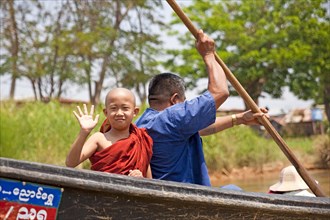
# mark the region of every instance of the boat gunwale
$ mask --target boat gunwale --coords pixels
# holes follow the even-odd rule
[[[215,205],[230,206],[236,206],[244,208],[256,208],[259,210],[270,210],[273,212],[286,212],[304,214],[318,214],[330,216],[330,200],[328,197],[324,198],[320,197],[315,198],[311,197],[285,196],[283,195],[271,195],[264,193],[225,190],[214,187],[210,187],[193,184],[180,183],[169,181],[130,177],[122,175],[116,174],[97,172],[89,170],[83,170],[33,162],[23,161],[0,157],[0,176],[4,178],[11,178],[22,181],[50,185],[63,188],[67,187],[72,188],[77,188],[83,190],[129,195],[139,197],[150,197],[152,196],[161,198],[165,200],[176,200],[194,203],[207,203]]]

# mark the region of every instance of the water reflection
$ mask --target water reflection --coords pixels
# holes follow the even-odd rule
[[[263,192],[267,193],[268,191],[269,186],[274,184],[279,181],[279,173],[272,176],[258,176],[249,178],[241,179],[220,180],[216,179],[213,180],[212,183],[213,186],[217,187],[229,184],[234,184],[238,186],[244,190],[244,191],[251,192]],[[330,170],[311,170],[307,172],[312,176],[312,177],[318,181],[321,187],[327,196],[330,197]]]

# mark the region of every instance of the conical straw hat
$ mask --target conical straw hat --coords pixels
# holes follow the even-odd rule
[[[306,189],[309,189],[308,185],[306,184],[297,171],[294,166],[289,166],[281,170],[280,177],[280,181],[277,183],[269,187],[270,190],[273,191],[283,192],[290,191]]]

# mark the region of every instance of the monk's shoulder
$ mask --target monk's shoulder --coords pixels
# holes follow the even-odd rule
[[[100,131],[96,132],[90,137],[93,138],[96,143],[102,143],[106,141],[107,140],[105,134],[106,133],[98,132]]]
[[[105,134],[99,131],[95,132],[92,136],[94,136],[96,138],[104,138],[105,136]]]

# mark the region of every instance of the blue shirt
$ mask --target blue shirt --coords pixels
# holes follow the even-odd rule
[[[151,165],[153,178],[180,182],[191,183],[210,186],[210,181],[202,147],[202,141],[199,135],[198,131],[214,123],[216,116],[215,100],[208,91],[202,95],[191,100],[171,106],[159,112],[149,107],[136,122],[137,127],[146,127],[148,134],[153,138],[153,155],[150,163]]]

